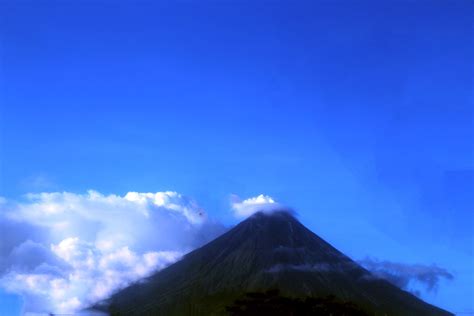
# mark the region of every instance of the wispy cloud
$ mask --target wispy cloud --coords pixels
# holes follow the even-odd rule
[[[25,178],[20,182],[20,186],[25,190],[28,192],[37,192],[54,190],[58,187],[55,181],[49,176],[43,173],[42,174],[38,174],[30,176]]]
[[[25,311],[71,313],[107,297],[115,291],[175,261],[183,254],[221,233],[224,229],[221,225],[210,220],[194,200],[175,192],[140,193],[130,192],[123,196],[115,195],[105,195],[90,190],[87,194],[77,194],[65,192],[30,194],[21,202],[2,200],[0,207],[0,229],[2,233],[2,242],[0,246],[0,286],[9,291],[22,294],[25,299]]]
[[[371,271],[374,276],[385,279],[400,288],[419,294],[419,292],[415,289],[416,285],[421,285],[422,288],[427,291],[435,291],[438,287],[440,280],[443,279],[451,280],[455,277],[445,269],[434,265],[412,264],[399,263],[387,261],[381,261],[371,258],[366,258],[359,261],[360,264],[370,271]]]

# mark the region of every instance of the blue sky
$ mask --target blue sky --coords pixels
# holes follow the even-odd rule
[[[425,293],[426,300],[453,311],[473,311],[474,258],[473,219],[474,174],[473,39],[472,14],[474,7],[469,1],[324,2],[244,1],[123,2],[103,1],[6,1],[0,4],[1,99],[0,116],[0,195],[9,200],[20,200],[25,193],[64,191],[83,193],[91,188],[105,194],[124,194],[129,191],[148,192],[171,190],[193,197],[213,217],[229,225],[236,222],[228,211],[230,193],[245,198],[264,193],[295,209],[303,223],[353,258],[371,257],[412,264],[436,264],[454,274],[454,279],[441,284],[436,292]],[[19,305],[17,298],[9,298],[8,309]]]

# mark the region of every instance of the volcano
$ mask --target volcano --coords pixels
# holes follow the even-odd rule
[[[324,304],[329,300],[344,306],[353,306],[363,315],[417,316],[422,315],[454,315],[424,302],[415,296],[398,288],[390,283],[376,277],[312,232],[286,211],[279,211],[268,214],[260,212],[253,215],[216,239],[186,255],[181,260],[149,277],[118,292],[107,301],[106,309],[112,315],[251,315],[249,306],[239,309],[238,305],[253,297],[259,306],[272,301],[271,297],[279,297],[275,301],[282,306],[282,302],[295,305],[294,302]],[[322,313],[296,313],[281,307],[273,315],[326,315]],[[355,315],[350,312],[338,313],[328,312],[327,315]]]

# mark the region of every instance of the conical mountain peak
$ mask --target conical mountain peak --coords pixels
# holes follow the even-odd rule
[[[378,279],[304,226],[287,210],[268,212],[257,212],[224,234],[200,248],[188,254],[181,260],[140,283],[131,286],[114,295],[110,300],[109,312],[116,315],[227,315],[225,308],[249,292],[261,292],[271,289],[278,289],[282,295],[294,297],[313,298],[333,296],[342,302],[350,302],[357,305],[368,314],[374,314],[399,316],[422,315],[451,315],[451,314],[428,304],[383,280]]]

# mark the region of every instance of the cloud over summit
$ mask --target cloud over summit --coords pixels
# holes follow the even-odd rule
[[[265,212],[272,212],[284,208],[283,205],[279,204],[270,196],[261,194],[255,197],[249,198],[242,201],[238,195],[232,194],[231,197],[231,207],[236,218],[244,218],[249,216],[255,213],[260,211]]]

